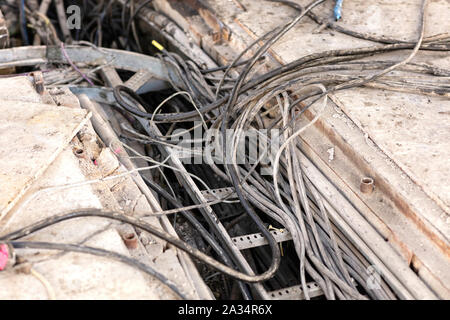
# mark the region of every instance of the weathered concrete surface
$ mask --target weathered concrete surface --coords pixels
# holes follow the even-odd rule
[[[430,197],[450,213],[450,100],[447,98],[431,97],[402,93],[393,94],[387,91],[364,89],[355,89],[336,94],[346,114],[392,159],[419,185],[423,188]]]
[[[56,299],[157,299],[161,297],[149,286],[144,275],[132,267],[106,258],[77,253],[68,253],[61,256],[53,253],[49,255],[42,254],[42,249],[37,257],[34,251],[29,250],[28,254],[22,255],[39,261],[33,262],[33,268],[41,274],[49,282],[55,293]],[[48,299],[48,294],[43,284],[30,274],[18,273],[13,270],[0,274],[0,299]],[[89,246],[98,247],[125,255],[129,255],[128,251],[116,230],[112,228],[99,233],[85,243]],[[98,221],[87,221],[81,225],[77,224],[66,225],[67,229],[87,226],[89,222],[97,223]]]
[[[34,176],[23,190],[23,195],[6,215],[0,219],[0,234],[4,234],[57,214],[80,209],[93,208],[115,211],[125,211],[132,215],[148,214],[154,211],[129,175],[105,182],[85,183],[86,181],[117,175],[126,171],[112,151],[103,147],[90,123],[74,130],[72,137],[65,139],[59,138],[58,128],[67,128],[79,118],[85,119],[87,112],[79,107],[77,101],[63,92],[46,93],[49,104],[42,103],[42,96],[37,95],[28,78],[10,78],[9,85],[0,88],[0,96],[10,100],[0,100],[0,107],[5,106],[0,125],[9,128],[14,122],[9,118],[20,119],[23,133],[35,129],[28,139],[46,147],[49,143],[45,133],[50,132],[50,141],[55,149],[53,154],[46,153],[47,159],[43,155],[33,158],[26,152],[27,140],[11,136],[1,144],[12,149],[9,157],[3,156],[0,166],[0,170],[13,169],[23,166],[32,173],[39,166],[40,174]],[[176,295],[163,284],[137,269],[114,260],[80,253],[64,253],[46,250],[23,250],[17,250],[17,255],[28,262],[49,284],[57,299],[177,299]],[[162,241],[140,231],[138,249],[127,250],[122,239],[122,232],[135,232],[133,227],[102,218],[80,218],[59,223],[27,236],[23,240],[61,243],[82,244],[114,251],[134,258],[149,265],[176,283],[184,294],[193,299],[208,298],[195,290],[191,278],[199,279],[188,273],[198,270],[185,269],[179,252]],[[31,274],[19,272],[18,267],[0,273],[0,299],[49,299],[49,293],[41,281]],[[147,222],[158,228],[164,229],[156,218],[147,218]],[[9,90],[22,90],[24,96],[12,95]],[[11,182],[5,181],[4,188],[11,187]],[[84,150],[82,155],[76,155],[76,150]],[[67,103],[70,107],[58,107]],[[7,106],[14,107],[12,111]]]
[[[175,299],[176,297],[170,290],[158,281],[136,269],[113,260],[79,253],[66,253],[62,255],[56,251],[36,250],[20,250],[16,253],[28,260],[37,271],[43,275],[52,286],[58,299]],[[85,208],[96,208],[101,209],[108,205],[112,209],[120,208],[109,186],[102,183],[91,184],[59,190],[53,187],[89,180],[80,162],[73,152],[73,146],[67,147],[11,212],[8,219],[3,219],[0,224],[1,233],[3,234],[59,213]],[[102,218],[80,218],[59,223],[29,236],[23,239],[31,241],[43,241],[59,243],[78,243],[113,251],[137,258],[144,255],[147,263],[176,283],[188,294],[192,294],[189,284],[173,250],[157,251],[150,256],[141,244],[140,250],[129,251],[125,246],[120,235],[121,225]],[[48,299],[45,287],[30,274],[22,274],[13,270],[0,274],[0,299]],[[121,186],[122,192],[119,198],[123,203],[130,202],[123,193],[125,188],[133,188],[125,178],[115,182],[116,187]]]
[[[153,290],[160,285],[148,285],[153,281],[145,281],[147,276],[133,268],[112,260],[78,253],[70,253],[60,256],[58,252],[41,250],[21,250],[16,253],[33,263],[33,267],[47,279],[52,286],[58,299],[157,299],[165,295],[169,298],[174,298],[165,288]],[[106,197],[98,199],[91,185],[45,192],[39,192],[37,197],[33,195],[40,190],[54,186],[87,180],[80,168],[79,159],[74,156],[71,146],[66,148],[38,181],[11,212],[6,228],[0,227],[4,233],[14,230],[58,213],[84,208],[103,208],[102,202],[107,201]],[[60,223],[29,236],[25,239],[32,241],[44,241],[60,243],[79,243],[114,251],[122,254],[130,255],[115,227],[110,221],[100,218],[81,218]],[[21,274],[12,270],[0,275],[0,299],[48,299],[45,289],[41,283],[30,274]]]
[[[0,194],[0,219],[10,209],[30,186],[43,172],[74,136],[79,129],[87,122],[89,114],[84,110],[61,107],[41,103],[37,101],[40,97],[33,94],[27,95],[27,91],[31,89],[26,85],[24,95],[27,102],[7,99],[21,97],[21,87],[10,87],[6,86],[1,89],[0,100],[2,96],[6,99],[0,101]],[[6,81],[0,81],[0,86]]]

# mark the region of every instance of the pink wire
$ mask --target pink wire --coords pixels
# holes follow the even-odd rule
[[[65,43],[61,42],[61,49],[64,56],[68,62],[74,69],[76,71],[91,85],[94,86],[93,82],[85,75],[82,72],[72,61],[69,57],[65,49],[64,44]]]
[[[8,246],[5,244],[0,244],[0,271],[4,269],[6,266],[8,262],[9,257],[9,253]]]

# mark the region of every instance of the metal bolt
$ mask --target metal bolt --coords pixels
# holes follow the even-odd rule
[[[133,233],[130,233],[123,235],[123,237],[122,237],[125,244],[128,249],[136,249],[138,246],[138,240],[135,234]]]
[[[360,188],[361,192],[365,194],[370,194],[373,192],[374,188],[374,179],[373,179],[369,177],[364,177],[361,179]]]

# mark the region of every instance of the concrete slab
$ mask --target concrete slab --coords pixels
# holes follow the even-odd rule
[[[0,104],[0,209],[0,218],[4,216],[31,185],[44,171],[87,121],[89,117],[85,110],[60,107],[39,103],[2,100]]]

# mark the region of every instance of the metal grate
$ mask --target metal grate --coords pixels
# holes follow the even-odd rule
[[[277,290],[269,292],[269,295],[272,300],[304,300],[305,298],[304,293],[301,286],[297,284],[297,286],[290,287]],[[310,298],[321,296],[324,292],[322,290],[316,283],[312,282],[307,284],[309,294]]]
[[[233,237],[232,240],[235,245],[241,250],[263,246],[268,244],[268,242],[264,236],[260,233],[256,233],[252,234],[249,234],[241,236]],[[270,231],[273,236],[277,242],[282,242],[292,240],[292,236],[288,230],[284,229],[277,230],[272,230]]]
[[[221,198],[225,198],[227,196],[231,193],[233,193],[228,200],[238,199],[237,198],[237,196],[235,192],[233,187],[226,187],[224,188],[220,188],[208,190],[202,190],[201,192],[204,197],[207,201],[213,201]]]

